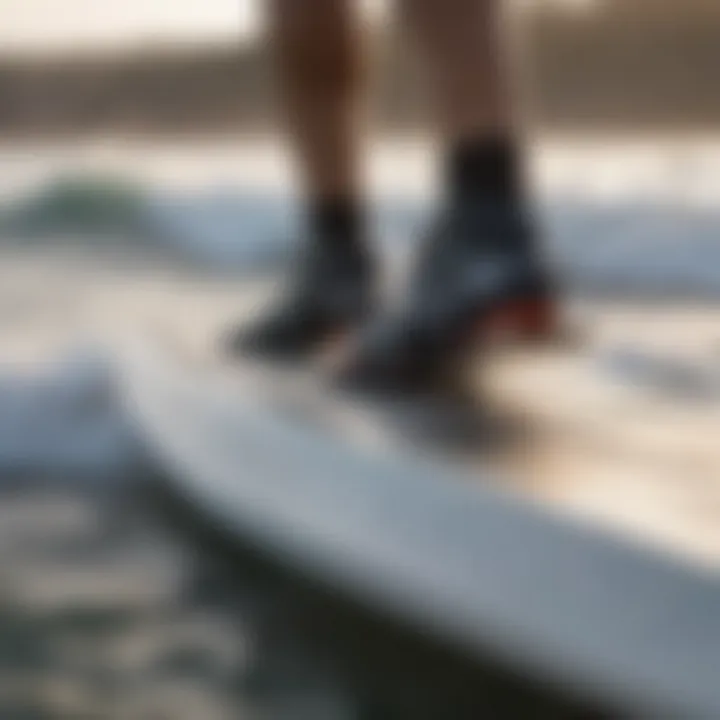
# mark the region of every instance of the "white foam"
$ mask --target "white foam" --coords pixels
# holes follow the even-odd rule
[[[110,363],[97,349],[81,349],[75,350],[53,362],[34,369],[6,367],[0,374],[0,472],[15,469],[29,470],[117,472],[131,463],[135,452],[131,436],[121,411]]]

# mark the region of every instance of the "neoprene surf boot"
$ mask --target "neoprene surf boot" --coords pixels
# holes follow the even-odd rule
[[[454,202],[442,213],[425,240],[403,304],[394,311],[370,323],[345,350],[336,367],[335,380],[341,388],[362,392],[388,393],[431,390],[446,381],[448,374],[456,371],[457,361],[463,354],[496,338],[511,336],[523,340],[533,340],[553,335],[556,326],[555,306],[549,277],[536,251],[531,223],[517,202],[488,198],[486,202],[478,202],[476,197],[472,202]]]
[[[338,335],[356,329],[366,320],[372,305],[373,266],[368,249],[361,243],[339,243],[326,236],[315,236],[305,244],[291,270],[285,287],[275,299],[273,304],[248,325],[233,331],[229,338],[229,349],[232,354],[267,360],[293,360],[317,350],[320,345]]]

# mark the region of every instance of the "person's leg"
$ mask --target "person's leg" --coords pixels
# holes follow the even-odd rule
[[[445,156],[448,190],[451,195],[470,193],[511,195],[519,194],[521,182],[513,102],[505,64],[502,17],[502,0],[401,0],[400,7],[403,17],[420,49],[430,83],[438,130]]]
[[[348,203],[357,203],[359,192],[358,141],[359,115],[363,83],[363,62],[353,0],[273,0],[269,3],[271,39],[287,129],[298,162],[302,183],[310,204],[333,200]]]
[[[296,160],[306,214],[307,236],[300,261],[292,268],[290,287],[257,321],[232,336],[230,345],[234,350],[269,357],[294,355],[311,350],[333,333],[359,322],[365,315],[370,301],[371,269],[364,238],[364,220],[360,185],[359,142],[363,78],[362,57],[354,0],[273,0],[268,3],[271,41],[288,135]]]
[[[509,88],[503,66],[501,27],[501,2],[497,0],[401,0],[400,11],[420,50],[430,82],[441,137],[450,144],[483,138],[512,138],[513,113]]]
[[[501,0],[401,0],[401,12],[421,48],[429,77],[446,168],[445,201],[439,221],[430,230],[407,295],[405,311],[388,318],[380,318],[378,326],[361,335],[342,369],[341,380],[369,389],[409,384],[426,386],[442,374],[448,357],[495,333],[543,334],[553,322],[546,279],[539,262],[524,192],[510,86],[504,70]]]

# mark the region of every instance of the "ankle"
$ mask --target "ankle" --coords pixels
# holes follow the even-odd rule
[[[523,198],[523,184],[518,147],[516,141],[508,137],[498,136],[480,136],[463,139],[455,143],[448,152],[446,173],[450,199],[453,204],[480,201],[490,199],[510,204],[521,203]]]
[[[310,232],[315,241],[331,250],[356,252],[365,246],[365,216],[359,202],[354,198],[341,196],[320,198],[311,202],[308,211],[308,220]]]

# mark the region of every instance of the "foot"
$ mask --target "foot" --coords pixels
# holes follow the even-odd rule
[[[449,372],[457,372],[456,360],[473,347],[496,337],[510,335],[536,339],[553,332],[555,317],[549,279],[536,256],[528,223],[515,205],[488,203],[449,209],[431,231],[411,282],[404,306],[392,315],[378,319],[357,336],[356,341],[341,360],[336,379],[342,388],[364,392],[396,392],[432,390],[444,382]]]
[[[334,244],[327,238],[311,241],[305,246],[288,282],[286,289],[269,309],[253,322],[232,332],[228,342],[230,353],[268,360],[290,360],[306,355],[334,336],[356,328],[366,318],[371,306],[372,269],[368,251],[361,247]]]

